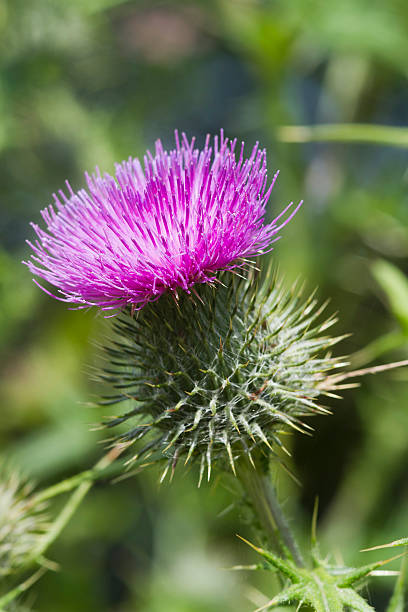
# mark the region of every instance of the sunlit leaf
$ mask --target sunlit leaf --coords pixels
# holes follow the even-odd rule
[[[389,302],[391,310],[401,325],[405,333],[408,334],[408,279],[396,266],[384,260],[377,260],[372,267],[372,272],[375,278],[385,293]]]

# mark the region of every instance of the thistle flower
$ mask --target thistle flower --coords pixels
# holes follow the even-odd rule
[[[18,473],[9,469],[3,464],[0,468],[0,576],[8,574],[21,567],[32,553],[36,545],[47,530],[48,525],[44,512],[44,504],[35,503],[30,495],[32,488],[28,483],[24,482]]]
[[[328,412],[320,403],[320,396],[327,393],[323,388],[329,371],[342,365],[339,359],[331,357],[329,350],[340,338],[331,338],[324,333],[335,322],[334,317],[319,323],[321,311],[314,298],[302,299],[300,290],[286,291],[280,281],[270,275],[260,284],[252,278],[247,279],[225,274],[220,278],[224,283],[216,288],[206,285],[199,286],[195,302],[184,293],[177,304],[168,295],[147,306],[134,317],[129,310],[115,320],[116,341],[106,349],[109,364],[102,378],[118,391],[104,398],[105,405],[127,400],[131,402],[130,410],[105,422],[108,427],[128,425],[128,430],[120,433],[117,439],[127,444],[140,442],[134,458],[150,457],[154,460],[167,460],[163,476],[182,458],[185,463],[194,458],[201,460],[200,481],[205,469],[210,479],[212,462],[219,461],[234,471],[237,459],[244,455],[252,461],[252,449],[262,449],[267,456],[283,446],[280,436],[284,430],[304,431],[311,428],[303,419],[313,414]]]
[[[216,135],[212,148],[208,136],[202,151],[194,147],[194,138],[189,142],[183,133],[181,144],[176,131],[176,149],[166,152],[158,139],[154,156],[148,152],[144,158],[144,169],[137,158],[116,165],[115,177],[105,174],[85,175],[89,189],[74,193],[68,182],[69,197],[61,191],[54,198],[56,204],[41,211],[47,230],[32,224],[39,240],[29,243],[34,252],[31,260],[24,262],[33,273],[57,288],[56,298],[83,307],[96,304],[104,310],[131,305],[136,310],[170,291],[177,298],[179,288],[190,293],[196,283],[214,283],[217,271],[244,266],[246,258],[267,252],[278,238],[278,231],[292,218],[297,208],[285,216],[293,202],[269,224],[264,223],[265,208],[276,178],[267,187],[266,152],[255,145],[249,158],[245,159],[243,143],[238,155],[234,154],[237,140],[230,141],[221,133],[220,140]]]
[[[334,321],[313,325],[320,312],[313,297],[303,303],[299,294],[285,291],[275,277],[258,287],[252,275],[245,279],[227,272],[246,265],[246,258],[269,252],[281,229],[297,211],[286,214],[292,203],[270,224],[264,224],[265,208],[277,176],[267,188],[266,153],[255,145],[249,158],[245,160],[243,144],[236,157],[236,140],[231,142],[222,135],[211,148],[209,136],[201,152],[183,135],[181,144],[176,133],[176,148],[168,153],[157,140],[155,157],[148,153],[144,159],[144,170],[136,158],[116,166],[116,176],[87,175],[88,191],[70,192],[69,200],[62,192],[55,199],[57,211],[51,206],[42,212],[47,231],[34,226],[38,236],[29,269],[59,289],[58,298],[81,306],[96,305],[103,309],[122,308],[122,316],[116,321],[117,345],[107,348],[109,363],[103,378],[119,390],[105,401],[111,404],[129,399],[133,403],[129,412],[107,420],[108,427],[130,425],[118,438],[125,444],[146,440],[136,451],[136,457],[167,459],[164,475],[182,456],[186,462],[195,457],[201,461],[200,480],[206,467],[209,478],[213,460],[227,461],[234,472],[236,460],[243,454],[252,461],[252,448],[260,445],[268,455],[281,445],[280,432],[288,428],[303,430],[309,426],[302,421],[305,416],[326,410],[318,404],[328,372],[340,362],[324,352],[338,340],[320,334]]]

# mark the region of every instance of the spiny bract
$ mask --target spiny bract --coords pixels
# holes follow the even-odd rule
[[[117,389],[117,393],[104,398],[103,404],[112,404],[126,400],[132,401],[130,410],[121,416],[111,417],[105,424],[111,428],[129,421],[130,429],[117,436],[124,443],[144,441],[137,450],[136,458],[167,459],[162,478],[181,458],[186,462],[197,457],[201,462],[200,481],[206,468],[209,479],[213,460],[227,461],[234,472],[237,458],[244,453],[251,461],[251,448],[261,445],[267,454],[281,446],[280,431],[290,428],[303,431],[310,426],[303,422],[304,417],[326,410],[316,402],[324,392],[323,386],[329,371],[343,364],[326,351],[339,340],[323,334],[334,321],[333,317],[322,323],[317,321],[324,307],[318,309],[313,296],[306,300],[302,299],[300,290],[286,291],[272,273],[261,285],[252,277],[246,279],[225,273],[218,288],[203,284],[198,288],[195,300],[184,293],[178,302],[169,294],[146,307],[135,316],[129,312],[115,320],[116,340],[107,350],[109,365],[102,378]]]
[[[44,504],[35,503],[32,497],[30,497],[32,487],[23,481],[17,472],[11,470],[3,464],[0,468],[0,576],[9,574],[15,570],[22,567],[49,526],[44,513]]]

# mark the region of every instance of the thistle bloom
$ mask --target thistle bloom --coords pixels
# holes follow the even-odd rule
[[[31,272],[57,288],[57,296],[40,286],[44,291],[63,301],[74,303],[80,307],[96,305],[105,310],[128,306],[139,309],[168,291],[177,297],[179,288],[189,293],[195,283],[214,283],[217,271],[243,266],[246,258],[267,252],[279,237],[278,232],[294,215],[298,207],[287,214],[293,202],[269,224],[264,223],[265,208],[277,175],[267,187],[266,153],[255,144],[249,158],[244,159],[244,143],[236,156],[236,140],[230,141],[222,134],[211,147],[209,136],[202,151],[194,147],[195,139],[189,141],[183,133],[181,143],[176,131],[176,148],[168,152],[164,150],[160,140],[156,141],[155,155],[145,154],[143,168],[137,157],[116,165],[115,177],[105,174],[85,175],[88,188],[74,193],[68,182],[69,198],[61,191],[54,196],[55,204],[41,211],[47,230],[32,224],[39,239],[29,245],[33,248],[32,260],[25,262]]]
[[[164,472],[173,471],[179,459],[200,461],[200,479],[206,469],[209,478],[213,463],[229,464],[233,471],[243,456],[253,461],[251,453],[273,454],[282,443],[280,436],[284,429],[305,430],[304,418],[326,410],[319,403],[329,371],[342,365],[329,351],[338,340],[323,333],[334,321],[319,323],[315,299],[303,300],[296,292],[286,291],[275,277],[259,282],[253,273],[242,279],[227,272],[246,265],[246,258],[268,252],[282,227],[297,213],[292,203],[269,224],[264,223],[265,209],[277,175],[267,186],[266,153],[255,145],[249,158],[244,159],[244,144],[236,155],[236,140],[230,141],[221,133],[211,148],[209,136],[201,152],[183,135],[181,143],[176,132],[176,148],[168,153],[157,140],[155,155],[146,154],[143,168],[136,158],[116,166],[116,176],[87,175],[88,189],[61,195],[42,214],[48,230],[34,226],[38,236],[31,261],[27,262],[30,270],[59,289],[58,298],[81,306],[96,305],[103,309],[123,309],[114,326],[117,334],[114,344],[107,347],[108,367],[98,376],[115,388],[104,400],[104,404],[128,403],[125,411],[107,419],[105,425],[117,431],[116,439],[126,445],[136,444],[135,460],[166,461]],[[139,317],[133,317],[134,309],[140,309]]]

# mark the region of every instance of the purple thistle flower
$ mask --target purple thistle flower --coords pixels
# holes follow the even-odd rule
[[[74,193],[68,182],[69,198],[61,191],[54,195],[55,204],[41,211],[47,230],[32,224],[38,238],[34,243],[28,242],[34,252],[31,260],[24,262],[32,272],[57,288],[59,296],[38,285],[53,297],[85,307],[94,304],[105,310],[130,305],[134,308],[140,308],[169,290],[177,297],[178,287],[189,293],[195,283],[213,283],[216,279],[216,272],[244,266],[246,258],[267,252],[279,237],[278,232],[295,214],[301,203],[282,220],[286,212],[292,207],[292,202],[269,224],[264,224],[265,208],[278,173],[274,176],[271,185],[267,186],[266,152],[255,145],[249,158],[244,159],[244,142],[237,157],[235,153],[236,139],[230,142],[221,132],[220,139],[215,135],[213,148],[208,135],[203,150],[194,148],[195,138],[190,143],[184,133],[180,142],[176,131],[176,148],[167,153],[158,139],[154,156],[148,151],[144,158],[144,169],[137,157],[116,165],[115,177],[98,172],[91,176],[85,174],[88,188]]]

